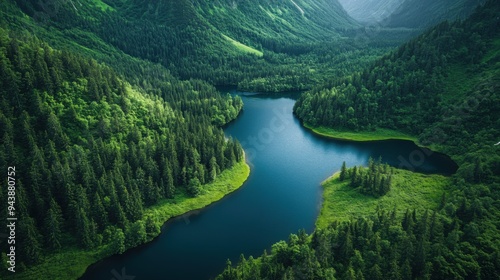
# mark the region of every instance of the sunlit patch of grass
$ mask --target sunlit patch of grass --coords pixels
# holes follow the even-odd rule
[[[253,48],[243,44],[225,35],[222,35],[223,37],[231,43],[239,50],[242,52],[244,52],[254,54],[258,56],[258,57],[262,57],[264,53]]]
[[[99,8],[103,11],[108,11],[106,10],[113,11],[114,11],[114,8],[113,8],[107,4],[105,3],[101,0],[93,0],[93,2],[95,5],[95,6]]]
[[[241,187],[250,174],[250,168],[245,162],[236,163],[230,170],[225,170],[218,176],[214,182],[204,185],[201,195],[191,198],[185,193],[180,193],[173,199],[166,199],[154,206],[146,210],[145,216],[148,215],[153,215],[157,219],[163,220],[165,221],[172,217],[177,216],[190,211],[202,208],[214,202],[219,200],[227,194],[232,192]]]
[[[440,175],[427,175],[399,169],[394,169],[391,190],[383,196],[378,198],[363,194],[349,186],[349,179],[340,182],[338,172],[323,182],[324,191],[323,194],[323,203],[321,211],[316,222],[317,228],[325,228],[334,221],[347,221],[353,218],[367,217],[375,214],[378,208],[390,211],[395,208],[400,215],[408,209],[425,210],[425,209],[434,210],[438,208],[443,193],[448,192],[448,187],[451,182],[451,178]]]
[[[152,216],[161,225],[169,219],[173,217],[178,216],[190,211],[202,208],[221,199],[226,195],[240,188],[249,176],[250,170],[249,166],[243,161],[234,165],[231,169],[223,171],[213,182],[203,186],[203,190],[200,195],[194,198],[189,197],[185,192],[179,192],[174,199],[164,199],[158,204],[145,210],[143,220],[148,216]],[[34,266],[27,270],[10,274],[8,279],[18,280],[29,280],[33,279],[44,280],[57,280],[76,279],[82,276],[86,270],[88,266],[107,256],[108,243],[93,250],[83,250],[79,248],[66,248],[60,252],[46,256],[41,263]],[[112,278],[111,271],[109,277]]]
[[[393,130],[388,129],[378,128],[374,131],[361,131],[357,132],[351,131],[342,131],[330,128],[324,127],[313,127],[309,125],[305,124],[304,126],[312,131],[317,134],[330,138],[342,140],[361,141],[366,141],[387,140],[391,139],[417,141],[416,137],[400,132]]]

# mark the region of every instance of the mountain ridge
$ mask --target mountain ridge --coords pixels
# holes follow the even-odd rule
[[[330,85],[303,93],[294,106],[295,115],[307,125],[331,127],[337,130],[331,132],[324,130],[328,136],[339,137],[336,131],[348,131],[361,137],[381,127],[386,127],[419,135],[419,143],[450,155],[459,166],[458,172],[449,177],[423,175],[428,179],[434,177],[427,186],[434,191],[444,187],[440,200],[434,200],[433,205],[419,211],[417,206],[401,206],[397,202],[383,207],[384,197],[375,198],[364,195],[373,183],[392,183],[401,180],[395,187],[409,189],[414,187],[425,188],[421,175],[413,172],[434,151],[424,148],[417,148],[407,157],[399,156],[400,167],[412,171],[392,170],[388,172],[395,178],[385,178],[379,174],[373,160],[369,160],[368,167],[354,167],[348,171],[344,163],[340,172],[324,185],[327,195],[320,216],[329,215],[329,222],[318,227],[309,235],[302,230],[273,245],[258,258],[241,256],[236,266],[229,264],[215,279],[373,279],[497,279],[499,270],[500,234],[498,227],[500,205],[493,202],[500,200],[500,151],[496,145],[500,136],[498,114],[500,109],[500,1],[490,0],[466,19],[453,22],[444,21],[380,58],[363,70],[348,77],[337,79]],[[329,208],[339,196],[344,196],[353,190],[349,185],[357,187],[344,206],[348,217]],[[397,191],[390,190],[395,197],[402,198]],[[381,185],[374,190],[383,191],[385,187]],[[415,204],[415,192],[410,196]],[[430,191],[425,193],[425,197],[431,197]]]
[[[364,24],[395,28],[413,28],[420,29],[429,27],[445,20],[463,19],[470,15],[476,7],[485,2],[484,0],[439,0],[437,1],[425,0],[339,0],[348,13],[355,19]]]
[[[384,20],[382,24],[389,27],[401,27],[424,28],[434,25],[444,20],[449,20],[464,19],[470,15],[474,10],[477,7],[485,2],[485,0],[442,0],[438,1],[424,0],[404,0],[391,15]]]
[[[201,79],[215,85],[231,85],[235,86],[266,83],[263,87],[266,91],[301,90],[312,87],[314,81],[308,69],[303,66],[304,61],[320,60],[313,48],[327,43],[333,46],[328,51],[336,54],[340,48],[355,48],[343,34],[347,30],[360,28],[359,24],[347,15],[337,0],[287,1],[277,1],[261,0],[257,3],[250,1],[218,1],[184,0],[178,1],[108,0],[104,2],[91,0],[80,0],[76,10],[67,1],[51,0],[14,1],[5,2],[28,16],[19,15],[13,18],[17,25],[23,25],[51,38],[51,43],[66,47],[77,48],[107,63],[125,65],[115,58],[118,52],[132,60],[139,59],[163,66],[173,75],[182,79]],[[315,75],[322,79],[329,70],[322,65],[320,69],[315,69]],[[290,56],[287,65],[279,64],[275,58],[283,54]],[[133,80],[133,71],[125,70],[129,75]],[[296,5],[302,9],[303,15]]]

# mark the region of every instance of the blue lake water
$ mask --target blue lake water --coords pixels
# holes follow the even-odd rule
[[[239,117],[225,128],[226,136],[238,139],[244,147],[251,170],[250,176],[242,188],[204,209],[167,222],[163,228],[161,235],[152,242],[119,255],[108,258],[91,266],[81,279],[103,280],[116,279],[144,279],[163,279],[170,280],[209,279],[214,277],[224,269],[227,258],[235,264],[241,254],[259,256],[274,243],[301,229],[312,232],[321,204],[321,182],[341,167],[343,160],[350,166],[367,164],[369,157],[377,159],[381,156],[383,160],[396,167],[406,167],[420,172],[448,174],[455,172],[457,166],[446,156],[418,148],[414,143],[407,141],[350,142],[329,139],[317,136],[301,126],[299,121],[293,116],[294,95],[264,96],[233,92],[241,95],[244,102],[244,109]]]

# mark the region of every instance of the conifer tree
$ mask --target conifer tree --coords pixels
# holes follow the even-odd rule
[[[20,224],[19,222],[18,234],[17,236],[18,240],[22,240],[19,245],[19,259],[24,263],[29,265],[37,263],[40,259],[42,255],[42,245],[40,242],[40,235],[36,228],[34,219],[30,217],[25,216]]]
[[[60,208],[59,207],[56,202],[52,199],[50,203],[50,207],[45,216],[43,228],[44,228],[44,232],[45,242],[46,246],[51,249],[56,250],[61,248],[62,237],[62,233],[61,229],[63,226],[63,220]]]
[[[347,175],[347,172],[346,163],[344,160],[341,168],[341,171],[339,177],[340,181],[344,181]]]

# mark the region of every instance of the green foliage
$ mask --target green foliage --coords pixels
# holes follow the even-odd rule
[[[110,253],[113,254],[122,254],[125,250],[126,249],[125,244],[125,236],[121,228],[114,228],[113,232],[112,233],[110,248]]]
[[[443,102],[451,99],[446,96],[471,96],[479,88],[465,93],[447,92],[444,85],[462,83],[458,78],[450,75],[450,69],[466,67],[472,74],[480,68],[482,72],[494,74],[498,67],[493,60],[488,64],[482,64],[481,59],[487,52],[488,48],[486,44],[498,36],[497,22],[493,15],[498,8],[490,3],[490,9],[483,9],[466,21],[452,23],[444,22],[381,58],[363,71],[353,73],[349,77],[332,80],[328,86],[305,93],[297,102],[294,109],[295,114],[306,123],[314,127],[325,126],[337,129],[360,130],[370,131],[379,128],[385,128],[402,131],[414,135],[422,133],[429,125],[443,120],[439,117],[446,113],[453,104]],[[477,80],[477,86],[489,81],[487,76]],[[480,20],[484,22],[476,24]]]
[[[333,76],[344,76],[387,51],[391,47],[401,41],[399,31],[386,31],[383,36],[371,42],[351,38],[356,36],[366,38],[365,29],[353,21],[336,2],[320,0],[308,1],[295,1],[306,14],[301,15],[300,10],[290,1],[275,3],[264,1],[259,5],[247,1],[239,2],[223,1],[219,2],[195,1],[191,3],[185,0],[173,2],[158,1],[145,3],[141,1],[106,1],[110,8],[97,10],[93,1],[83,1],[76,11],[68,1],[50,1],[55,5],[45,5],[45,0],[17,1],[17,6],[6,3],[9,18],[6,24],[10,26],[19,26],[21,30],[32,30],[55,45],[76,50],[108,64],[125,76],[132,83],[144,86],[145,79],[155,91],[159,88],[154,84],[171,75],[185,80],[194,78],[204,80],[217,85],[233,85],[245,90],[268,92],[309,89]],[[19,17],[19,8],[32,18]],[[387,36],[398,38],[388,43]],[[146,71],[150,77],[142,78]]]
[[[307,124],[304,124],[305,127],[309,129],[315,133],[329,138],[353,141],[373,141],[394,139],[401,140],[407,140],[415,142],[418,141],[417,137],[411,136],[407,133],[402,132],[388,129],[378,128],[372,131],[365,131],[344,130],[346,129],[338,130],[333,128],[327,127],[314,127],[314,128]]]
[[[299,279],[370,279],[419,279],[425,277],[431,279],[460,278],[464,275],[474,275],[473,277],[489,278],[499,268],[493,255],[486,253],[489,249],[496,248],[487,246],[481,250],[474,250],[470,242],[476,245],[475,236],[472,240],[464,234],[469,226],[454,219],[450,219],[444,211],[436,212],[427,211],[419,213],[408,211],[401,217],[394,212],[379,210],[375,215],[345,222],[334,222],[327,227],[318,229],[310,236],[299,238],[294,234],[290,235],[288,242],[282,241],[273,245],[270,255],[265,254],[257,260],[242,258],[236,267],[229,267],[216,279],[284,279],[290,275],[303,275]],[[223,278],[230,274],[233,278]],[[256,270],[251,267],[261,268]]]
[[[471,14],[478,5],[487,1],[483,0],[440,0],[442,1],[421,0],[417,1],[413,0],[405,0],[399,5],[389,17],[384,20],[382,24],[386,26],[394,27],[423,28],[434,25],[446,19],[451,20],[455,20],[461,18],[465,18]]]
[[[144,243],[148,240],[144,221],[140,220],[138,220],[132,224],[128,227],[126,236],[125,245],[126,248],[132,248]]]
[[[498,258],[500,236],[497,222],[500,218],[500,210],[494,202],[500,200],[499,153],[495,144],[500,138],[496,114],[499,110],[499,64],[497,54],[499,1],[489,1],[468,19],[462,22],[441,24],[381,59],[365,70],[350,77],[333,80],[327,90],[319,88],[304,94],[296,104],[295,114],[308,125],[332,127],[336,130],[375,130],[381,127],[398,130],[415,135],[420,134],[419,141],[427,145],[436,145],[451,155],[461,165],[456,175],[449,178],[437,175],[424,175],[402,170],[393,171],[390,191],[379,197],[381,176],[390,172],[371,161],[368,168],[344,168],[325,183],[324,202],[316,230],[299,250],[292,234],[288,242],[282,241],[273,245],[271,254],[264,253],[259,259],[242,259],[236,267],[226,268],[222,275],[230,271],[235,279],[283,279],[298,275],[308,275],[298,279],[326,279],[327,272],[333,278],[350,279],[496,279],[500,270]],[[457,67],[464,67],[471,78],[461,92],[446,92],[447,88],[461,88],[451,84],[460,82]],[[308,271],[304,274],[304,263]],[[365,139],[374,135],[361,136]]]
[[[190,179],[187,189],[189,194],[194,197],[198,196],[200,194],[201,190],[201,185],[200,181],[196,178],[191,178],[193,179]]]
[[[344,161],[339,177],[340,182],[350,178],[349,186],[360,191],[361,193],[377,197],[385,195],[390,191],[392,183],[392,169],[387,164],[383,164],[379,161],[375,162],[370,157],[368,168],[356,167],[346,169]]]
[[[405,209],[415,209],[419,211],[425,211],[426,209],[435,210],[443,207],[442,198],[449,194],[452,183],[451,179],[440,175],[426,175],[412,172],[400,169],[392,169],[391,190],[383,196],[376,196],[371,194],[371,192],[363,193],[362,187],[356,188],[350,187],[351,179],[340,180],[340,172],[335,174],[330,178],[326,180],[322,184],[324,188],[323,195],[324,199],[321,211],[316,223],[317,228],[324,228],[336,221],[347,221],[361,217],[368,217],[380,209],[395,210],[398,215],[404,214]],[[361,168],[362,172],[368,173],[367,168]]]
[[[55,50],[37,38],[0,29],[0,114],[2,146],[0,150],[1,168],[14,165],[21,171],[16,177],[19,218],[23,220],[17,231],[23,241],[18,250],[18,274],[30,269],[52,255],[76,247],[82,250],[96,250],[109,245],[108,253],[121,253],[126,249],[143,243],[159,232],[157,224],[145,223],[143,217],[144,210],[167,198],[171,198],[180,192],[186,192],[193,187],[189,182],[197,182],[196,188],[201,190],[201,185],[213,182],[222,172],[243,160],[241,145],[232,139],[226,140],[220,127],[235,118],[242,107],[242,99],[220,94],[211,86],[198,80],[180,81],[168,76],[153,93],[149,87],[133,87],[108,66],[66,51]],[[5,250],[6,243],[0,245]]]
[[[492,145],[500,138],[494,113],[499,111],[498,81],[498,3],[493,1],[465,22],[443,23],[379,60],[373,60],[396,43],[402,34],[396,31],[379,30],[384,43],[376,35],[371,42],[338,36],[366,36],[365,28],[358,28],[332,1],[258,1],[259,5],[243,1],[206,1],[80,0],[76,9],[71,1],[28,1],[2,1],[0,31],[0,169],[13,164],[24,171],[17,179],[17,204],[20,220],[19,239],[24,241],[19,248],[19,278],[40,279],[40,271],[46,272],[45,278],[79,277],[87,265],[109,254],[120,253],[157,235],[161,224],[170,217],[207,205],[240,185],[248,175],[239,143],[225,138],[219,127],[236,118],[243,105],[240,99],[221,95],[204,81],[258,91],[302,90],[314,88],[297,102],[295,113],[309,125],[374,132],[366,137],[380,137],[392,129],[415,135],[426,145],[439,145],[461,164],[453,182],[455,189],[442,200],[439,212],[418,214],[409,210],[400,220],[396,214],[379,211],[377,216],[334,225],[313,235],[311,243],[303,234],[291,236],[289,241],[273,246],[272,254],[256,259],[241,260],[242,266],[226,268],[228,278],[298,278],[317,279],[387,277],[447,279],[463,277],[491,279],[498,275],[498,196],[499,155]],[[345,192],[384,202],[400,187],[394,178],[392,190],[379,198],[365,196],[349,187]],[[380,190],[380,184],[367,184],[369,192]],[[0,215],[5,220],[6,212],[2,207]],[[228,41],[222,33],[237,41]]]
[[[339,177],[340,181],[344,181],[346,179],[348,174],[347,175],[347,170],[345,160],[342,165]]]

